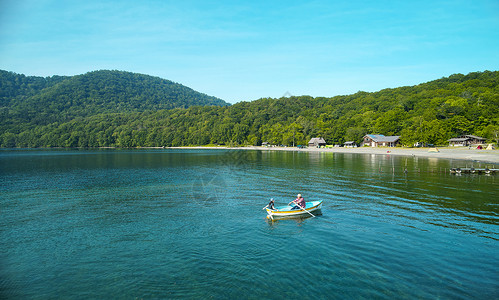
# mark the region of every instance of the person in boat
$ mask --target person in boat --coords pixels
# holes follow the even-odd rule
[[[305,208],[306,204],[304,199],[301,194],[298,194],[296,199],[290,202],[288,205],[292,205],[290,204],[294,203],[294,206],[290,209],[298,209]]]
[[[263,209],[270,208],[268,209],[273,210],[275,209],[274,204],[274,200],[275,199],[271,198],[268,205],[263,208]]]

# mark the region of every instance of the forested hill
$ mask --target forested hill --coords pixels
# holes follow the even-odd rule
[[[4,107],[9,106],[11,101],[17,98],[25,99],[28,97],[33,96],[39,93],[44,89],[52,86],[70,77],[58,76],[47,77],[27,76],[11,72],[0,70],[0,107]]]
[[[8,108],[11,118],[25,122],[33,122],[40,125],[53,122],[68,121],[76,117],[84,117],[104,113],[117,113],[178,108],[185,108],[196,105],[212,105],[225,106],[229,104],[220,99],[203,94],[177,83],[156,77],[129,72],[102,70],[69,77],[54,76],[46,78],[22,75],[0,70],[0,104],[3,109]]]
[[[265,141],[274,144],[293,145],[306,144],[311,137],[321,136],[330,144],[340,144],[346,141],[360,141],[365,134],[400,135],[403,145],[412,145],[415,141],[441,145],[447,144],[447,139],[464,134],[471,134],[484,137],[495,143],[499,137],[499,71],[485,71],[466,74],[458,74],[414,86],[386,89],[374,93],[360,92],[355,94],[328,98],[304,96],[275,99],[265,98],[249,102],[242,102],[229,106],[195,106],[187,108],[160,109],[152,104],[155,109],[125,109],[119,113],[111,113],[104,107],[101,113],[79,116],[69,120],[52,120],[48,118],[27,120],[22,115],[23,111],[11,106],[0,109],[0,147],[99,147],[108,146],[121,147],[174,146],[215,144],[238,145],[258,145]],[[66,107],[56,107],[54,111],[61,110],[63,114],[71,112],[73,104]],[[51,90],[65,84],[66,79],[42,90]],[[145,97],[141,102],[154,103],[154,98]],[[72,97],[66,96],[68,102]]]

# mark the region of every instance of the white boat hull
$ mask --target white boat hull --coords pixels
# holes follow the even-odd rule
[[[322,209],[322,201],[312,201],[310,202],[306,202],[306,206],[305,210],[303,209],[292,209],[292,206],[277,207],[276,209],[272,209],[266,208],[267,214],[267,218],[275,218],[301,216],[310,216],[310,213],[316,212]]]

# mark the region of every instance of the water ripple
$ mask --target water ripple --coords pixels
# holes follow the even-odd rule
[[[225,298],[303,298],[308,299],[381,298],[470,298],[491,299],[497,297],[499,204],[497,200],[498,181],[491,177],[458,177],[424,170],[448,168],[450,162],[363,155],[323,155],[302,153],[163,150],[140,151],[81,151],[82,155],[57,151],[0,157],[5,166],[0,176],[1,207],[0,230],[0,272],[1,296],[5,298]],[[298,192],[309,200],[324,200],[322,215],[312,218],[269,221],[263,208],[272,197],[281,205],[293,200]],[[402,170],[407,165],[409,173],[388,170]]]

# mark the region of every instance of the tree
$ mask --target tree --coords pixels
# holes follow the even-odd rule
[[[496,144],[499,145],[499,125],[487,125],[489,126],[485,127],[481,133],[481,135],[491,141],[495,141]]]
[[[299,124],[295,122],[293,122],[284,128],[282,135],[282,144],[290,146],[302,145],[306,143],[305,138],[303,132],[303,127]]]
[[[12,148],[16,147],[16,135],[10,132],[6,132],[0,137],[2,137],[1,141],[1,147],[8,148]]]
[[[406,120],[406,112],[399,108],[397,108],[382,114],[376,121],[374,127],[374,131],[381,133],[385,135],[394,135],[398,133],[402,130],[403,126],[402,120]]]
[[[347,129],[345,139],[348,141],[353,141],[357,144],[359,144],[363,141],[362,140],[366,133],[366,131],[364,128],[360,127],[351,127]]]
[[[243,144],[246,139],[249,132],[249,126],[244,124],[235,124],[233,128],[233,131],[232,140],[236,142],[236,143],[240,145]]]

